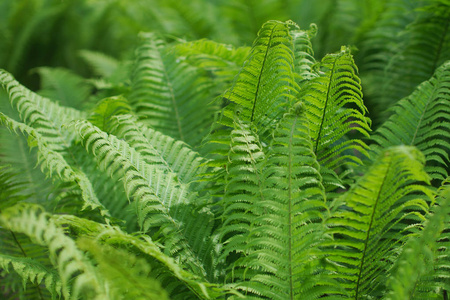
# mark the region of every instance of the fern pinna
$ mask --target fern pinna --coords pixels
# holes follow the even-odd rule
[[[450,293],[449,212],[450,190],[448,186],[450,119],[450,61],[433,69],[434,75],[392,107],[392,115],[372,134],[356,66],[349,46],[316,61],[313,48],[316,25],[302,31],[294,22],[269,21],[262,26],[251,48],[235,48],[208,40],[168,44],[154,34],[143,32],[134,63],[117,62],[89,52],[81,53],[104,78],[89,81],[99,90],[71,108],[26,89],[6,71],[0,71],[0,80],[5,92],[1,93],[0,166],[0,259],[2,296],[7,299],[298,299],[441,299]],[[47,85],[45,95],[56,96]],[[67,85],[77,85],[79,80],[70,80]]]

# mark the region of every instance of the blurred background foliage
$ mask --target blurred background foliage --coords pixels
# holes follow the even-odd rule
[[[51,70],[39,67],[56,67],[70,69],[72,81],[98,76],[86,61],[112,58],[122,61],[132,60],[138,41],[138,32],[152,32],[169,44],[205,38],[237,47],[250,46],[262,24],[268,20],[293,20],[303,29],[307,29],[311,23],[317,24],[318,32],[312,43],[317,62],[326,54],[338,51],[342,45],[351,46],[360,71],[366,102],[375,126],[387,117],[384,113],[386,107],[409,94],[417,84],[429,78],[437,67],[450,58],[450,36],[449,32],[450,4],[448,0],[229,0],[132,0],[1,0],[0,5],[0,67],[12,73],[17,80],[33,90],[44,89],[44,94],[53,88],[49,79]],[[84,88],[77,97],[89,94],[89,89]],[[95,52],[107,55],[102,58],[91,55]]]

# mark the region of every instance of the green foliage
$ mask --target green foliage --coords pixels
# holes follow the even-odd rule
[[[448,1],[330,1],[322,5],[302,1],[224,1],[112,1],[103,3],[81,0],[56,4],[42,0],[29,0],[21,3],[6,1],[0,4],[0,15],[22,15],[31,7],[32,17],[24,30],[0,18],[0,35],[17,31],[16,51],[0,75],[0,181],[0,297],[8,299],[428,299],[441,299],[449,294],[449,189],[450,85],[447,23]],[[51,51],[69,53],[72,69],[41,67],[36,70],[43,80],[37,94],[18,82],[10,72],[20,75],[17,62],[24,56],[28,37],[56,28],[60,17],[68,17],[55,34],[71,31],[79,14],[87,15],[79,25],[86,33]],[[305,30],[292,21],[265,21],[269,15],[283,19],[299,7],[315,14],[319,23]],[[351,42],[360,43],[361,51],[355,55],[361,75],[349,46],[336,48],[341,37],[331,38],[340,31],[348,34]],[[367,111],[377,99],[391,111],[388,119],[381,110]],[[255,34],[260,29],[251,47],[238,47]],[[112,30],[102,35],[100,30],[92,30],[96,26]],[[402,19],[392,20],[402,12],[410,12]],[[372,119],[380,126],[372,134]],[[416,74],[410,70],[418,64],[422,68]],[[209,13],[197,14],[200,7]],[[218,18],[222,8],[226,18]],[[124,51],[114,53],[114,45]],[[96,40],[97,48],[87,47]],[[362,96],[367,87],[369,97]]]

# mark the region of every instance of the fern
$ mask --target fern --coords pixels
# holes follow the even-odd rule
[[[371,294],[377,296],[377,292],[382,291],[390,268],[390,262],[395,260],[397,250],[402,246],[398,245],[411,234],[409,226],[421,222],[428,211],[428,203],[433,197],[432,191],[419,182],[429,182],[429,176],[423,171],[424,156],[414,148],[401,146],[383,152],[367,173],[338,201],[339,207],[327,222],[335,239],[330,245],[329,258],[334,264],[332,268],[336,273],[335,277],[347,291],[346,296],[357,299],[363,298]]]
[[[450,103],[447,89],[450,81],[450,63],[447,62],[437,69],[433,77],[429,80],[419,85],[415,91],[409,96],[399,101],[392,109],[394,113],[375,133],[371,138],[375,143],[372,147],[375,153],[380,153],[382,148],[403,144],[415,146],[425,154],[427,159],[426,170],[434,179],[440,181],[448,177],[447,168],[449,160],[448,154],[450,150],[450,145],[448,142],[449,133],[448,126],[444,126],[449,120],[448,112]]]
[[[449,199],[450,199],[449,189],[447,188],[442,190],[439,200],[439,205],[434,206],[434,214],[429,217],[425,226],[420,235],[409,240],[405,246],[400,257],[395,263],[393,275],[389,278],[388,285],[390,292],[387,299],[403,299],[407,298],[411,299],[438,298],[440,294],[444,293],[444,289],[448,291],[448,274],[446,276],[449,260],[448,245],[448,233],[446,238],[441,236],[444,230],[449,230],[446,227],[450,221]],[[443,265],[439,266],[439,260],[443,261]],[[436,280],[428,280],[427,275]]]
[[[361,159],[354,155],[345,155],[345,151],[352,150],[360,152],[367,157],[367,145],[359,139],[340,140],[353,129],[368,137],[370,120],[364,116],[367,110],[362,101],[362,93],[359,79],[356,74],[357,70],[348,48],[343,47],[340,53],[328,55],[322,61],[323,75],[315,78],[300,92],[299,99],[305,102],[307,115],[311,125],[311,136],[314,142],[314,151],[318,158],[325,167],[329,169],[339,168],[345,163],[362,164]]]
[[[164,52],[164,44],[153,36],[149,34],[142,34],[141,37],[143,41],[142,45],[137,51],[137,58],[132,81],[132,91],[129,96],[131,104],[140,119],[150,127],[188,143],[193,146],[197,146],[205,133],[201,129],[206,128],[208,123],[212,122],[207,103],[202,100],[208,97],[209,83],[195,74],[196,70],[186,64],[178,63],[176,58]]]
[[[6,71],[0,71],[0,82],[5,92],[0,92],[0,298],[11,299],[281,299],[392,299],[397,298],[444,299],[449,293],[448,216],[449,89],[445,28],[441,27],[448,6],[445,0],[376,2],[348,0],[310,5],[309,1],[289,1],[282,5],[277,1],[221,3],[196,0],[188,3],[148,1],[97,3],[81,0],[79,6],[62,2],[55,14],[65,11],[69,17],[59,29],[64,33],[78,14],[85,16],[79,23],[79,29],[104,28],[104,36],[90,30],[62,47],[81,76],[71,70],[42,67],[37,70],[42,75],[41,96],[26,88]],[[424,59],[428,74],[411,94],[392,107],[393,115],[372,134],[366,104],[386,96],[384,88],[405,68]],[[363,46],[357,61],[363,68],[363,88],[350,46],[320,58],[316,57],[343,38],[333,33],[346,32],[349,40]],[[263,22],[266,15],[288,16],[293,8],[302,8],[302,17],[314,11],[318,26],[276,21]],[[230,12],[238,8],[248,8],[248,23],[238,24]],[[248,38],[262,24],[252,47],[223,45]],[[351,14],[349,21],[315,37],[318,28],[330,28],[330,20],[339,20]],[[394,25],[391,17],[399,12],[411,13]],[[131,52],[118,52],[137,42],[134,64]],[[378,38],[391,41],[375,49],[370,43]],[[405,60],[394,53],[399,45],[405,46]],[[51,6],[45,1],[29,0],[43,8]],[[224,39],[188,40],[203,35]],[[378,118],[382,111],[371,111],[370,117]],[[430,33],[428,38],[417,44],[418,37]],[[17,3],[17,13],[29,4]],[[387,70],[393,70],[386,78],[378,77]],[[208,14],[194,14],[202,6]],[[0,37],[5,22],[0,17]],[[148,32],[148,28],[158,28],[158,34]],[[428,53],[418,54],[417,49],[429,49]],[[134,30],[144,30],[139,39]],[[437,44],[434,33],[443,38]],[[407,91],[401,88],[390,96]]]
[[[325,203],[325,193],[319,170],[319,165],[312,150],[312,143],[309,136],[308,122],[299,107],[297,111],[285,115],[274,133],[274,139],[266,163],[263,154],[258,148],[257,143],[242,123],[232,133],[233,144],[228,168],[227,187],[224,199],[224,212],[226,219],[221,235],[226,236],[233,232],[233,236],[227,240],[224,246],[224,255],[234,252],[242,255],[231,265],[227,275],[233,282],[240,281],[235,287],[248,293],[248,298],[259,296],[270,299],[285,299],[312,298],[319,293],[314,283],[308,280],[308,274],[313,270],[317,271],[320,254],[318,247],[324,239],[325,228],[322,222],[324,214],[327,210]],[[237,183],[241,186],[236,189]]]
[[[94,271],[94,267],[88,262],[80,250],[77,249],[73,240],[65,236],[61,228],[57,228],[53,222],[49,221],[49,216],[38,207],[30,205],[15,205],[7,209],[3,210],[0,216],[0,221],[2,225],[14,231],[23,233],[30,237],[37,244],[48,247],[51,261],[57,268],[62,284],[62,288],[63,294],[66,298],[75,299],[82,294],[93,299],[101,299],[104,295],[104,288],[98,280]],[[54,275],[34,266],[29,268],[32,277],[42,278],[43,275],[51,279]],[[45,282],[52,284],[48,288],[56,291],[57,287],[55,280],[49,280]]]
[[[104,169],[111,175],[115,175],[122,179],[127,197],[130,201],[135,201],[136,214],[139,225],[144,232],[154,230],[157,238],[162,238],[165,245],[167,253],[174,255],[179,252],[183,253],[178,257],[184,260],[191,270],[200,276],[205,276],[204,267],[193,252],[187,240],[197,245],[201,235],[196,237],[197,232],[191,232],[190,224],[198,231],[200,223],[195,227],[195,222],[204,221],[208,219],[207,213],[198,214],[198,220],[192,219],[182,228],[187,213],[186,209],[190,207],[188,190],[175,182],[172,174],[163,172],[146,164],[133,149],[113,136],[108,136],[97,128],[86,122],[82,122],[76,125],[80,136],[84,141],[85,146],[96,158],[100,167]],[[209,227],[203,227],[202,231],[208,236]]]

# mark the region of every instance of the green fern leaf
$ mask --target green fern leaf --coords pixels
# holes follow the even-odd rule
[[[448,278],[449,280],[448,271],[450,264],[449,242],[450,206],[450,190],[448,187],[442,191],[438,204],[434,208],[434,213],[429,215],[423,229],[418,236],[410,238],[404,247],[400,256],[395,263],[388,285],[390,291],[385,299],[438,299],[439,295],[443,293],[442,285],[447,290],[449,289]]]
[[[313,48],[311,43],[311,39],[314,38],[317,32],[317,27],[315,24],[311,24],[309,30],[298,30],[300,29],[291,30],[290,34],[291,34],[293,40],[294,52],[294,56],[295,72],[298,77],[297,82],[301,88],[305,82],[310,80],[318,76],[313,70],[313,66],[316,62],[314,57],[314,53]]]
[[[185,56],[187,61],[192,64],[213,74],[216,80],[227,83],[227,81],[231,83],[235,75],[238,74],[239,70],[244,63],[250,52],[251,48],[249,47],[245,47],[233,48],[232,46],[223,44],[208,40],[197,40],[199,41],[187,42],[176,45],[174,51],[180,56]]]
[[[400,146],[383,152],[367,173],[357,181],[355,185],[337,202],[341,204],[327,223],[336,240],[329,243],[330,248],[328,259],[335,263],[331,271],[336,272],[334,276],[347,291],[347,296],[352,298],[359,299],[372,296],[377,297],[382,296],[377,293],[383,290],[389,275],[388,272],[402,243],[411,233],[409,226],[423,221],[428,210],[428,203],[434,196],[429,188],[419,182],[429,182],[429,176],[423,171],[424,157],[418,150],[412,147]]]
[[[50,254],[50,259],[57,269],[62,283],[62,289],[64,297],[68,299],[78,299],[79,296],[83,295],[93,299],[102,299],[105,295],[104,286],[102,286],[98,279],[93,266],[86,258],[82,252],[78,250],[73,240],[65,235],[62,229],[58,228],[49,218],[50,216],[37,206],[28,204],[20,204],[3,210],[0,215],[0,224],[5,227],[15,232],[24,233],[33,240],[36,244],[48,247]],[[37,273],[40,269],[33,268],[33,272]],[[49,289],[55,289],[57,286],[50,286]]]
[[[448,176],[447,166],[449,162],[450,143],[448,141],[450,134],[450,117],[448,113],[450,109],[450,97],[448,93],[448,88],[450,84],[450,61],[438,68],[432,78],[418,86],[412,94],[398,102],[392,109],[394,113],[375,133],[371,138],[375,143],[371,147],[376,154],[380,153],[383,148],[398,145],[410,145],[415,146],[424,153],[427,161],[425,169],[434,179],[441,181]]]
[[[129,96],[130,103],[141,121],[145,122],[148,126],[189,144],[197,147],[213,120],[208,103],[210,85],[208,81],[200,77],[196,69],[182,62],[165,50],[165,45],[151,34],[141,34],[142,44],[137,51],[137,58],[132,79],[132,90]]]
[[[128,248],[132,245],[134,253],[140,253],[146,256],[154,258],[163,266],[163,270],[153,270],[162,283],[165,275],[160,273],[170,273],[171,275],[168,279],[172,285],[186,284],[191,290],[195,291],[195,294],[201,298],[205,298],[223,295],[229,293],[234,293],[233,289],[212,284],[200,280],[199,277],[185,270],[170,256],[164,254],[156,243],[148,236],[144,234],[128,234],[117,227],[113,227],[73,216],[67,215],[53,216],[53,220],[60,226],[69,227],[77,236],[91,239],[95,238],[97,242],[106,244],[116,248]]]
[[[14,270],[23,280],[23,287],[25,291],[27,288],[26,286],[28,281],[36,285],[44,284],[47,289],[51,293],[52,299],[55,299],[57,294],[60,297],[62,293],[62,284],[60,279],[57,273],[52,270],[47,269],[47,268],[38,262],[30,258],[26,257],[16,257],[3,254],[0,254],[0,267],[9,273],[9,266],[11,266]]]
[[[38,162],[41,166],[41,170],[50,177],[57,177],[64,182],[73,184],[78,187],[81,191],[83,202],[83,209],[90,207],[92,210],[99,209],[102,216],[106,218],[110,217],[108,210],[102,205],[96,196],[91,184],[91,183],[83,172],[75,170],[71,167],[60,153],[49,147],[40,133],[35,129],[24,124],[13,120],[0,112],[0,123],[6,126],[11,130],[15,132],[20,131],[28,136],[28,142],[31,147],[37,146],[38,152]]]
[[[197,176],[203,172],[205,160],[196,153],[186,144],[173,138],[146,126],[145,124],[141,123],[134,117],[130,115],[116,116],[112,122],[115,124],[111,132],[124,140],[140,154],[142,159],[148,164],[160,167],[161,170],[176,174],[177,179],[180,183],[189,184],[198,179]]]
[[[285,105],[290,103],[294,96],[297,88],[293,77],[293,67],[292,39],[289,34],[289,23],[284,23],[273,21],[269,21],[263,25],[253,45],[249,58],[240,72],[236,80],[231,88],[223,94],[223,97],[230,101],[234,105],[229,105],[223,112],[224,119],[220,121],[222,125],[232,125],[234,112],[239,107],[240,114],[239,118],[245,122],[252,122],[257,126],[258,130],[265,131],[269,129],[264,126],[271,126],[274,120],[280,113],[280,106]]]
[[[362,164],[361,160],[358,156],[345,153],[350,150],[360,152],[363,156],[367,156],[367,145],[359,139],[342,140],[342,138],[352,130],[355,130],[367,137],[371,120],[364,116],[367,110],[362,101],[362,93],[359,79],[356,74],[357,70],[349,50],[344,46],[338,54],[330,54],[323,58],[321,65],[323,71],[322,75],[310,81],[300,93],[298,98],[304,103],[307,116],[311,125],[311,136],[314,142],[314,151],[322,165],[331,170],[341,167],[344,163],[353,164]]]
[[[140,158],[139,154],[127,144],[112,135],[108,135],[86,121],[82,121],[75,124],[79,134],[83,141],[87,150],[94,155],[99,166],[109,174],[123,180],[124,189],[130,202],[134,203],[139,225],[144,232],[153,232],[155,239],[162,239],[168,253],[178,257],[196,274],[203,277],[205,273],[204,266],[190,247],[197,244],[201,250],[204,246],[199,241],[205,242],[204,237],[209,236],[212,224],[208,212],[198,213],[196,218],[187,218],[194,214],[196,195],[189,192],[188,188],[175,182],[173,173],[166,173],[157,168],[152,167]],[[198,231],[191,231],[193,226]],[[199,235],[199,230],[204,233]],[[191,246],[188,241],[192,242]]]
[[[82,50],[78,53],[89,65],[93,70],[96,75],[106,78],[110,78],[117,70],[119,66],[120,62],[114,58],[106,55],[102,53],[88,50]]]
[[[111,247],[102,245],[87,239],[82,239],[76,242],[80,249],[87,251],[93,255],[98,264],[97,269],[101,275],[103,280],[111,287],[107,292],[108,299],[158,299],[167,300],[169,299],[167,294],[156,280],[150,276],[151,272],[149,264],[143,259],[122,250],[115,249]]]
[[[58,101],[62,105],[80,109],[86,101],[91,93],[91,89],[82,77],[68,70],[60,68],[55,68],[41,67],[36,69],[41,78],[41,88],[38,93],[44,97]]]
[[[403,32],[404,39],[398,46],[399,51],[392,56],[385,69],[384,85],[381,90],[385,99],[381,99],[382,103],[391,103],[409,95],[417,85],[426,80],[431,76],[441,64],[450,59],[450,5],[437,1],[419,1],[421,5],[416,18]]]

